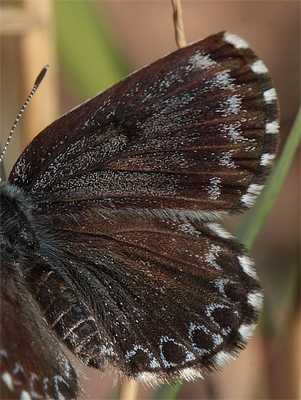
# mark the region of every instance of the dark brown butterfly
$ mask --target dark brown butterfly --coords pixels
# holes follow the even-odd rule
[[[38,135],[20,156],[1,192],[1,398],[40,399],[70,399],[80,396],[77,374],[71,362],[67,347],[85,364],[101,370],[112,369],[122,377],[132,377],[148,383],[162,382],[174,377],[192,379],[207,371],[218,369],[227,361],[233,359],[249,340],[256,325],[263,295],[253,265],[243,246],[213,221],[225,215],[245,210],[251,207],[266,181],[276,150],[279,126],[277,96],[266,68],[242,39],[227,33],[220,33],[175,52],[144,68],[55,121]]]

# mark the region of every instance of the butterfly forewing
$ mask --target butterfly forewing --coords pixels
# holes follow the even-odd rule
[[[235,210],[250,206],[253,199],[260,191],[264,176],[269,169],[277,142],[278,112],[276,96],[266,69],[243,41],[234,40],[232,35],[221,33],[177,51],[137,72],[55,122],[43,131],[31,144],[14,167],[10,179],[12,183],[25,187],[29,192],[51,208],[53,203],[56,212],[74,202],[81,208],[83,203],[98,201],[100,206],[193,210],[205,212]],[[266,134],[268,127],[273,131]]]
[[[100,370],[113,369],[121,376],[133,377],[148,383],[161,382],[173,377],[190,379],[220,367],[235,356],[246,344],[256,326],[263,296],[253,265],[242,245],[215,223],[209,222],[222,215],[251,207],[262,188],[275,156],[279,129],[277,96],[266,68],[242,39],[227,33],[220,33],[175,52],[131,75],[116,85],[63,116],[42,131],[24,151],[11,172],[8,185],[1,188],[2,217],[4,222],[1,238],[1,302],[2,385],[11,396],[21,397],[21,390],[32,394],[30,380],[37,373],[37,392],[46,398],[76,397],[78,392],[77,378],[69,359],[61,349],[62,341],[83,362]],[[23,382],[19,389],[15,384],[14,367],[16,363],[24,369]],[[59,377],[63,388],[57,389],[55,377]],[[24,339],[20,341],[17,335],[18,325]],[[39,350],[35,358],[31,355],[37,345]]]

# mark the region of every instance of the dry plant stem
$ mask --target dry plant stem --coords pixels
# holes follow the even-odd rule
[[[123,382],[120,388],[120,391],[119,400],[135,400],[137,399],[137,395],[138,387],[139,383],[137,381],[133,380],[129,380]]]
[[[175,29],[175,37],[177,45],[180,48],[185,47],[187,43],[185,36],[183,20],[182,19],[182,12],[181,1],[179,0],[171,0],[173,8],[173,18]]]

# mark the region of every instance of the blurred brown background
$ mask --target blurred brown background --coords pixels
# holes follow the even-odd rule
[[[229,365],[220,373],[210,375],[203,381],[185,384],[179,396],[182,399],[298,399],[300,375],[300,310],[299,306],[300,216],[300,174],[298,153],[293,163],[274,208],[268,219],[251,252],[266,293],[265,309],[260,326],[247,348],[236,361]],[[86,99],[76,88],[76,84],[72,79],[57,52],[59,35],[56,29],[55,2],[28,0],[24,2],[1,1],[1,144],[3,145],[15,118],[41,67],[47,63],[51,63],[51,68],[19,127],[5,160],[8,172],[31,135],[35,136],[46,124]],[[273,78],[279,97],[281,110],[281,150],[300,105],[300,1],[183,1],[182,5],[187,41],[191,42],[225,29],[243,37],[268,67]],[[91,6],[101,21],[105,20],[106,28],[127,69],[133,71],[155,60],[176,49],[170,1],[92,1]],[[108,398],[113,382],[109,375],[85,369],[87,389],[84,398],[104,399]],[[151,390],[140,387],[138,398],[142,399],[150,397]],[[227,220],[227,225],[231,230],[235,227],[238,217]],[[71,9],[77,1],[63,1]],[[77,48],[88,46],[85,42],[76,41]],[[102,89],[95,83],[95,94]],[[73,24],[65,14],[65,23]],[[98,71],[102,75],[102,66],[98,65]],[[90,61],[88,56],[85,62],[88,66]],[[42,2],[46,8],[40,11]]]

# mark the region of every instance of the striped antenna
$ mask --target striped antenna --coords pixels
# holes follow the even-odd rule
[[[14,122],[14,123],[10,131],[8,138],[0,156],[0,164],[2,161],[5,153],[11,140],[14,131],[21,117],[29,102],[37,90],[45,75],[47,71],[49,66],[47,64],[41,71],[35,81],[33,88],[30,93]]]

